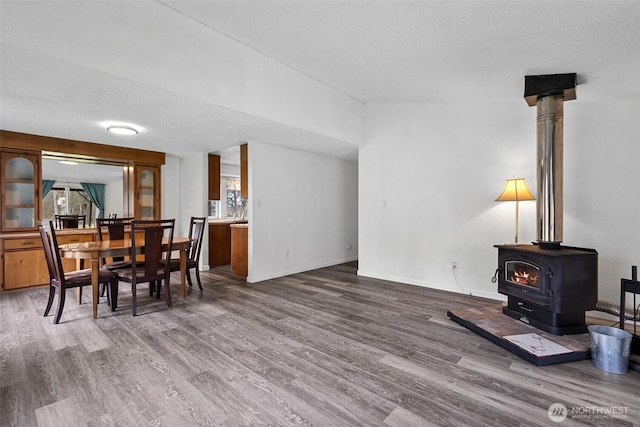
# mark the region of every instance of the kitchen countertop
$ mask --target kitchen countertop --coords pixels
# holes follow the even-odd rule
[[[207,222],[210,224],[233,224],[248,223],[248,219],[232,218],[217,218],[209,217]]]

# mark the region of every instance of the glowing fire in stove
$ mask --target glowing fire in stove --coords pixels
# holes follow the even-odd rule
[[[510,280],[515,283],[528,286],[537,287],[538,277],[539,277],[537,273],[533,273],[525,270],[515,270]]]

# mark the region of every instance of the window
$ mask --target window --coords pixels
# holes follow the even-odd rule
[[[55,215],[75,214],[76,215],[86,215],[86,227],[94,227],[95,210],[88,196],[83,189],[79,188],[54,186],[45,197],[42,202],[43,221],[54,220]]]
[[[219,201],[217,200],[210,200],[209,203],[209,212],[208,216],[216,218],[220,217]]]
[[[217,218],[246,218],[247,212],[247,200],[243,199],[240,194],[240,178],[231,176],[221,176],[221,201],[209,201],[209,216]]]
[[[226,202],[226,217],[230,217],[237,218],[246,217],[246,200],[242,199],[240,193],[240,178],[236,177],[226,177],[226,184],[225,198]]]

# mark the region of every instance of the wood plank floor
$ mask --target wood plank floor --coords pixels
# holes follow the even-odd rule
[[[177,275],[173,279],[174,306],[169,309],[141,287],[137,317],[130,316],[130,290],[121,284],[119,310],[112,314],[103,300],[99,306],[99,319],[91,320],[91,303],[76,304],[70,291],[60,325],[52,325],[52,317],[42,318],[47,289],[0,293],[0,426],[246,426],[250,425],[359,426],[488,426],[553,425],[546,412],[556,402],[583,413],[570,415],[561,425],[633,425],[640,422],[640,376],[635,371],[625,375],[610,374],[595,368],[589,360],[538,368],[449,320],[445,311],[487,303],[478,298],[356,276],[355,262],[254,284],[239,281],[224,267],[202,273],[204,292],[191,288],[185,301],[180,298]],[[621,419],[592,413],[612,408],[626,412]]]

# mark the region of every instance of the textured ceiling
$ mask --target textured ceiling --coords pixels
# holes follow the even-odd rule
[[[611,80],[637,78],[633,73],[638,71],[640,2],[508,1],[313,2],[236,2],[170,2],[168,5],[214,29],[258,50],[363,102],[478,100],[505,100],[505,89],[523,93],[523,75],[561,72],[610,73]]]
[[[0,125],[2,129],[163,151],[179,156],[192,152],[213,152],[250,140],[287,144],[294,140],[296,148],[354,160],[358,149],[351,143],[229,109],[176,89],[177,80],[195,89],[207,85],[206,76],[198,73],[217,53],[206,41],[211,34],[231,39],[361,102],[522,102],[524,75],[578,72],[580,102],[640,101],[640,1],[409,1],[360,2],[356,1],[134,1],[130,2],[0,1]],[[97,125],[104,120],[133,121],[154,131],[128,140],[108,134]],[[176,46],[189,46],[174,61],[184,62],[185,76],[160,75],[165,71],[153,61]]]

